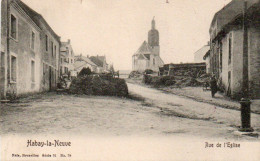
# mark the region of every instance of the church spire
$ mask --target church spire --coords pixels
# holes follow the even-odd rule
[[[148,33],[148,43],[151,47],[158,46],[159,46],[159,34],[158,30],[155,29],[155,23],[154,16],[151,24],[153,25],[151,26],[152,28]]]
[[[153,16],[152,24],[152,28],[154,31],[155,27],[155,21]]]

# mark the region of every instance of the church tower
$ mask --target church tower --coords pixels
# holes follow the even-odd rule
[[[158,55],[159,55],[159,34],[158,30],[156,30],[155,26],[155,22],[154,17],[151,23],[151,29],[148,33],[148,43],[152,48],[154,52],[152,53]]]

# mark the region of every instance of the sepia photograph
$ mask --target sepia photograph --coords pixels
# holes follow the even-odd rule
[[[260,0],[1,0],[1,43],[0,66],[0,161],[46,161],[57,160],[88,161],[92,160],[105,161],[176,161],[212,161],[260,161]]]

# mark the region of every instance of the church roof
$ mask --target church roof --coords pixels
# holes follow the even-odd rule
[[[136,53],[137,54],[144,53],[142,54],[151,53],[152,50],[149,44],[145,41],[143,43],[139,48]]]

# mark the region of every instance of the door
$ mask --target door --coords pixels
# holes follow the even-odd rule
[[[5,79],[5,56],[4,54],[6,53],[2,52],[1,51],[0,60],[0,101],[1,99],[1,95],[4,95],[4,91]]]
[[[228,86],[227,95],[230,96],[231,96],[231,71],[229,71],[228,74]]]
[[[50,65],[49,67],[49,90],[53,89],[52,88],[52,70]]]

